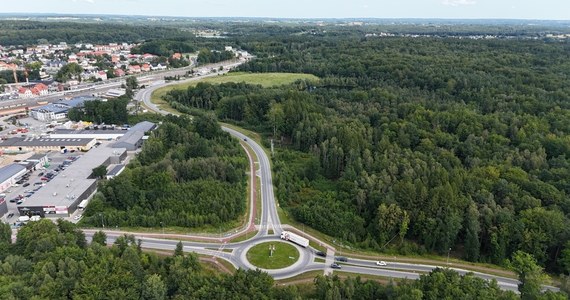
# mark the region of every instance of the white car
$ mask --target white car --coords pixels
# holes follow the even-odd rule
[[[82,215],[78,215],[74,217],[74,220],[80,220],[82,217]]]
[[[376,264],[378,266],[387,266],[387,263],[384,261],[377,261]]]

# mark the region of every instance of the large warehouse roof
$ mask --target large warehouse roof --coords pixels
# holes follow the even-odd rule
[[[26,207],[43,206],[69,206],[74,202],[76,197],[78,197],[94,183],[96,179],[87,179],[92,173],[92,169],[99,166],[107,161],[110,157],[122,155],[127,149],[112,148],[104,144],[100,146],[92,149],[74,162],[66,169],[56,176],[21,205]]]
[[[94,138],[37,138],[17,137],[13,137],[0,142],[0,147],[20,147],[18,146],[27,147],[34,147],[47,146],[51,147],[58,146],[84,146],[90,143]]]

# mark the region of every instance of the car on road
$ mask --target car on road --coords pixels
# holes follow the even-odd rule
[[[74,220],[80,220],[82,217],[82,215],[78,215],[74,217]]]
[[[384,261],[377,261],[376,264],[378,266],[387,266],[387,263]]]
[[[330,265],[331,268],[336,269],[340,269],[342,268],[341,265],[337,264],[338,263],[334,263]]]
[[[317,251],[314,253],[318,256],[326,257],[326,253],[322,251]]]
[[[335,260],[343,262],[347,262],[349,260],[345,257],[339,256],[334,258],[336,259]]]
[[[247,141],[247,138],[244,138],[244,141]]]

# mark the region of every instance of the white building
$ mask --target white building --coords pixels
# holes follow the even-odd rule
[[[9,188],[24,175],[27,171],[26,167],[20,164],[11,164],[4,167],[0,168],[0,193],[6,190]]]

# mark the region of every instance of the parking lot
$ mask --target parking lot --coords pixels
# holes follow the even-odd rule
[[[60,172],[82,155],[84,153],[78,152],[68,153],[62,153],[53,151],[47,153],[49,161],[49,166],[46,168],[41,168],[34,171],[23,176],[22,180],[4,192],[8,207],[8,214],[5,215],[4,219],[7,223],[14,224],[16,223],[19,216],[17,205],[25,203],[26,199],[46,185],[54,178],[57,176],[65,176],[64,174],[60,175]]]

